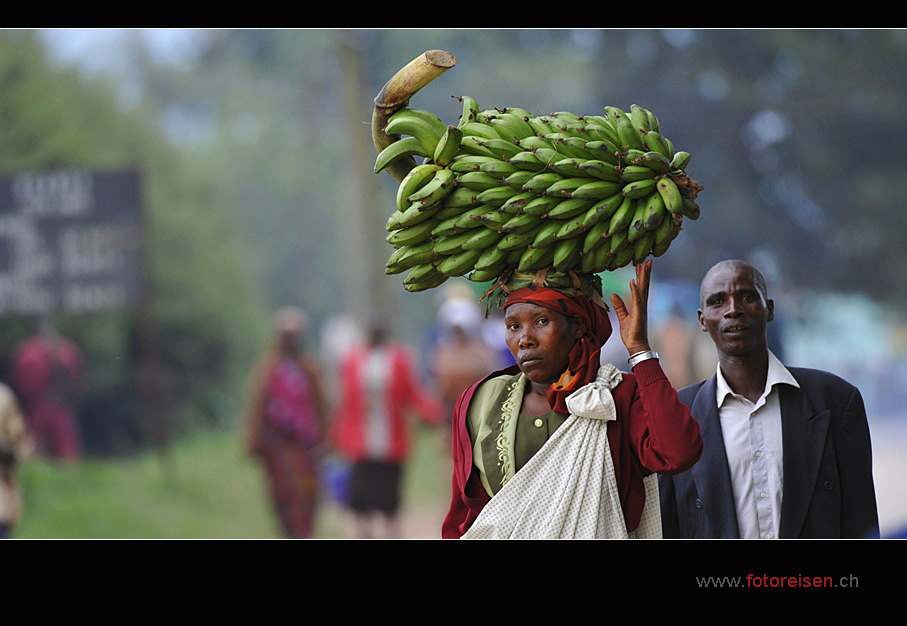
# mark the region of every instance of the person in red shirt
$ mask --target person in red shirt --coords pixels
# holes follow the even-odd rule
[[[336,450],[351,463],[347,502],[355,518],[358,537],[363,538],[399,538],[398,517],[401,501],[401,486],[403,466],[411,451],[410,418],[415,417],[428,424],[439,424],[443,418],[441,403],[424,389],[415,369],[414,360],[406,346],[389,338],[385,322],[376,319],[370,323],[367,343],[351,350],[341,363],[339,371],[339,401],[335,418],[333,437]]]

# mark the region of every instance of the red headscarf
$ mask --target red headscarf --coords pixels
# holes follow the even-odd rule
[[[519,303],[531,303],[555,311],[564,315],[577,317],[584,323],[586,332],[574,345],[569,354],[568,368],[548,391],[548,401],[554,411],[563,414],[569,413],[565,401],[572,392],[595,379],[599,367],[600,349],[611,335],[612,329],[610,319],[605,308],[579,293],[573,296],[548,287],[530,286],[513,291],[509,294],[503,308]]]

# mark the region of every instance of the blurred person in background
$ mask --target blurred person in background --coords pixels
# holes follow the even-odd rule
[[[14,393],[7,385],[0,383],[0,539],[9,538],[21,519],[22,511],[22,500],[17,478],[17,473],[20,463],[31,451],[34,443]]]
[[[709,335],[718,353],[717,371],[711,378],[680,390],[678,394],[700,426],[705,447],[700,461],[686,473],[659,477],[663,530],[665,538],[859,538],[879,536],[879,524],[872,469],[870,435],[861,392],[837,375],[819,370],[785,366],[769,348],[767,326],[774,320],[774,301],[768,298],[764,276],[751,264],[740,260],[727,260],[714,265],[701,281],[699,319],[701,330]]]
[[[439,308],[437,314],[437,322],[440,329],[439,340],[432,349],[430,364],[432,374],[443,408],[448,439],[454,406],[461,393],[476,380],[499,368],[502,364],[497,354],[485,341],[482,335],[482,327],[483,317],[476,303],[471,299],[460,297],[446,300]]]
[[[253,371],[249,406],[244,419],[245,450],[264,465],[272,501],[283,531],[288,538],[308,538],[313,535],[319,499],[319,465],[326,428],[326,408],[319,365],[306,352],[304,338],[308,330],[309,322],[307,314],[299,307],[282,307],[274,315],[274,343],[263,355]]]
[[[83,364],[80,350],[73,342],[61,336],[47,319],[43,318],[36,323],[36,333],[16,348],[13,356],[12,369],[13,387],[22,400],[27,422],[35,440],[37,455],[70,463],[75,462],[81,455],[82,449],[77,417],[77,409],[83,374]]]
[[[414,416],[426,424],[438,425],[444,417],[440,402],[426,390],[417,373],[414,359],[406,345],[390,339],[386,322],[380,318],[370,320],[365,343],[352,349],[343,360],[339,372],[340,390],[334,423],[333,439],[335,448],[350,461],[351,469],[347,504],[354,516],[357,536],[361,538],[400,538],[398,522],[404,464],[411,452],[410,418]]]

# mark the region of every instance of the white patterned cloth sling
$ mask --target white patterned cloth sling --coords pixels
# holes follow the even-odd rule
[[[573,393],[566,401],[571,414],[535,455],[506,482],[483,509],[469,530],[463,535],[463,539],[533,539],[662,538],[656,475],[650,475],[644,481],[646,492],[644,511],[638,529],[628,533],[618,495],[616,480],[607,433],[608,422],[616,419],[616,409],[611,391],[621,380],[621,372],[613,364],[602,364],[595,380]]]

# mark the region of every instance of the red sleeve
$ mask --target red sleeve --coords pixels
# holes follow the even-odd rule
[[[474,392],[486,378],[473,384],[461,394],[454,408],[452,419],[452,455],[453,460],[452,495],[450,508],[442,525],[442,539],[455,539],[461,537],[467,531],[490,498],[482,485],[477,471],[473,471],[474,467],[472,459],[472,445],[467,426],[467,411]]]
[[[692,418],[688,407],[678,399],[677,394],[664,373],[657,359],[650,359],[637,364],[633,371],[636,381],[636,393],[630,408],[630,440],[640,464],[650,473],[675,474],[688,470],[700,458],[703,446],[698,423]]]

